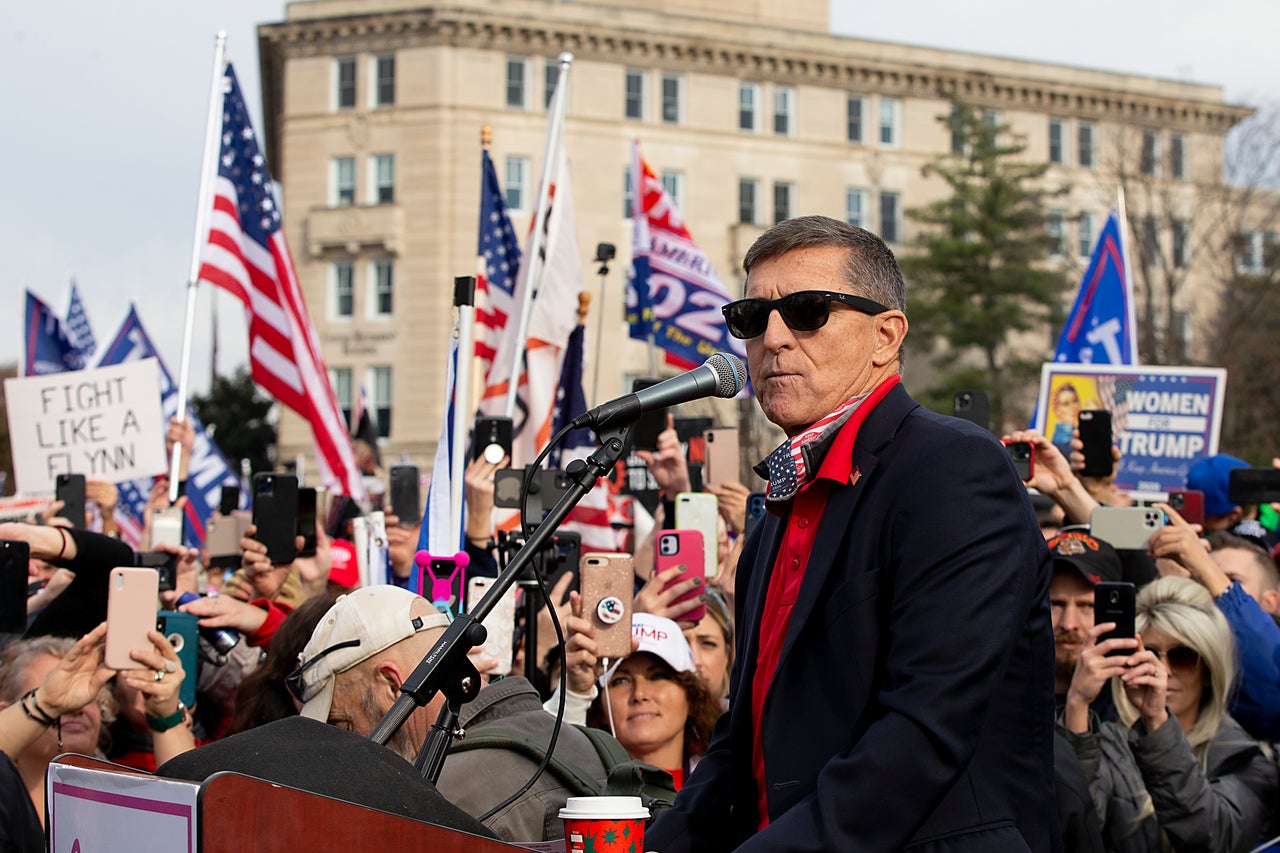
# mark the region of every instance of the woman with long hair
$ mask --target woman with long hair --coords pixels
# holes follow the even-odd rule
[[[1276,766],[1259,745],[1226,712],[1236,670],[1234,644],[1229,626],[1206,588],[1187,578],[1168,576],[1152,581],[1136,596],[1136,638],[1098,640],[1115,625],[1101,622],[1090,631],[1067,694],[1063,722],[1086,773],[1108,849],[1125,851],[1246,851],[1257,842],[1270,817],[1277,791]],[[1111,680],[1120,723],[1101,723],[1089,714],[1088,705]]]
[[[709,743],[713,728],[721,712],[720,704],[697,674],[691,652],[677,623],[645,612],[633,614],[633,644],[638,641],[638,648],[601,676],[602,688],[588,712],[587,724],[610,731],[631,757],[671,772],[677,791]]]

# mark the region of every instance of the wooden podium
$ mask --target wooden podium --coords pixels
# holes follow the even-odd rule
[[[200,784],[159,778],[121,766],[78,755],[62,755],[50,766],[48,793],[50,850],[54,853],[72,853],[85,837],[107,838],[107,824],[131,835],[130,849],[178,853],[295,853],[300,850],[342,853],[374,849],[383,853],[502,853],[523,848],[230,772],[216,773]],[[148,791],[149,781],[164,783],[176,799],[194,802],[193,809],[155,799]],[[147,820],[167,821],[171,846],[156,846],[161,833],[148,833]],[[56,781],[61,777],[74,777],[73,781]]]

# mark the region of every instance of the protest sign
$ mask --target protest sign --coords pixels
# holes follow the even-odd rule
[[[1138,499],[1163,499],[1169,490],[1184,488],[1187,470],[1199,459],[1217,453],[1227,371],[1215,368],[1101,365],[1046,363],[1042,368],[1040,392],[1034,421],[1036,428],[1067,453],[1079,410],[1102,409],[1111,413],[1114,443],[1119,446],[1123,457],[1116,475],[1116,488]]]
[[[116,483],[161,473],[166,469],[164,431],[155,361],[149,360],[129,364],[5,380],[5,393],[17,488],[24,492],[52,492],[57,474],[75,473]]]

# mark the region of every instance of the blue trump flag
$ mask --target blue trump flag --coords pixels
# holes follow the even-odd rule
[[[94,335],[76,284],[73,280],[70,285],[70,295],[64,325],[68,338],[75,347],[86,364],[92,357],[96,349],[96,339]]]
[[[1081,363],[1127,365],[1138,363],[1133,302],[1124,249],[1123,233],[1118,212],[1112,209],[1097,240],[1077,297],[1058,341],[1053,361],[1059,363]]]
[[[62,322],[49,305],[28,290],[26,294],[25,317],[25,327],[24,375],[29,376],[45,375],[80,369],[85,366],[84,360],[76,346],[72,343]]]
[[[230,464],[207,434],[204,426],[188,406],[187,416],[195,432],[195,441],[189,460],[185,494],[188,499],[186,514],[186,543],[199,548],[203,545],[206,520],[220,503],[222,484],[239,485],[239,480]],[[99,366],[113,365],[155,357],[158,369],[162,410],[166,419],[177,416],[177,386],[142,325],[135,308],[131,306],[130,311],[117,334],[104,349]],[[118,483],[117,521],[126,536],[141,535],[143,515],[152,483],[148,480]]]

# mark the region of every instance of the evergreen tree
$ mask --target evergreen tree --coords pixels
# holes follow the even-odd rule
[[[927,403],[949,412],[952,391],[980,387],[989,393],[993,428],[1004,429],[1012,400],[1030,400],[1053,331],[1061,324],[1063,296],[1071,281],[1048,262],[1056,238],[1050,236],[1048,202],[1067,190],[1046,188],[1041,180],[1049,166],[1019,158],[1026,145],[1008,142],[1009,128],[992,123],[968,105],[955,103],[951,115],[939,117],[952,133],[952,151],[923,168],[924,175],[941,178],[951,194],[922,208],[908,210],[908,216],[923,226],[902,264],[909,286],[912,349],[929,354],[938,371],[937,384],[922,395]],[[1032,345],[1042,347],[1026,354],[1027,333],[1038,333]]]
[[[216,376],[208,394],[203,396],[192,396],[191,404],[197,415],[206,426],[215,442],[237,471],[240,459],[248,459],[253,473],[271,470],[277,436],[276,428],[267,418],[275,401],[260,392],[246,367],[241,366],[231,378]]]

